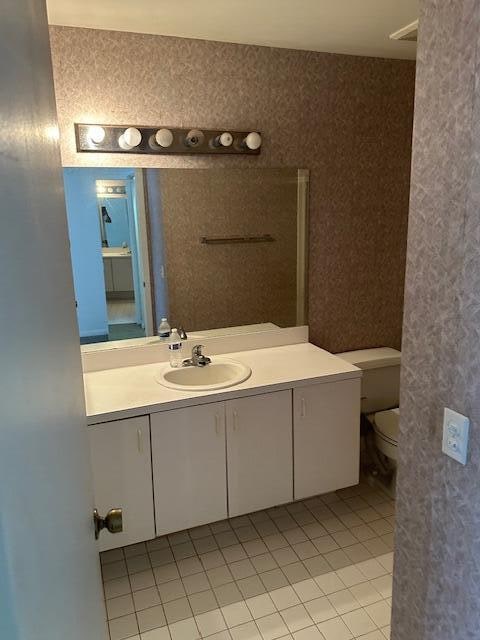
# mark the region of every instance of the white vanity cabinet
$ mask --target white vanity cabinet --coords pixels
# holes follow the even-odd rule
[[[359,479],[360,411],[360,378],[312,385],[294,389],[294,499],[297,500],[318,494],[329,492],[357,484]]]
[[[226,459],[225,420],[225,402],[214,403],[166,411],[151,415],[153,475],[157,536],[227,518]]]
[[[292,390],[287,390],[226,401],[229,517],[231,517],[293,501],[292,418]]]
[[[88,436],[91,453],[95,507],[101,516],[105,516],[109,509],[119,507],[123,509],[123,532],[112,535],[107,532],[102,533],[99,539],[99,547],[101,551],[126,545],[153,538],[155,534],[153,503],[150,434],[149,420],[148,416],[133,418],[88,426]]]
[[[360,377],[334,381],[313,383],[285,389],[174,409],[164,409],[145,416],[89,426],[94,479],[95,505],[102,516],[112,507],[123,507],[125,532],[115,535],[103,534],[100,539],[100,549],[113,548],[286,503],[356,484],[359,478],[360,402]]]
[[[107,293],[116,292],[128,292],[133,291],[134,285],[133,281],[132,258],[130,254],[126,256],[118,257],[103,257],[105,285]]]

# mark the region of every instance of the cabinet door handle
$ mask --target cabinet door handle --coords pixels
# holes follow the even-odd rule
[[[141,429],[138,429],[137,432],[137,445],[138,451],[141,455],[143,452],[143,434]]]
[[[236,431],[237,431],[238,427],[238,412],[234,410],[233,413],[233,430]]]
[[[215,414],[215,431],[217,435],[220,435],[220,416],[217,414]]]
[[[301,418],[305,418],[306,416],[306,402],[304,397],[302,397],[301,400]]]

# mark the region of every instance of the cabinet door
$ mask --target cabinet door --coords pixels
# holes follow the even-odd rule
[[[123,509],[123,533],[111,534],[106,531],[102,532],[99,539],[99,550],[105,550],[135,543],[155,537],[153,498],[151,471],[150,431],[148,416],[122,420],[90,426],[88,430],[89,441],[91,450],[95,506],[103,517],[110,508],[119,507]]]
[[[112,272],[112,260],[109,258],[103,258],[104,273],[105,287],[106,292],[112,292],[114,289],[113,277]]]
[[[131,257],[126,258],[112,258],[112,267],[114,290],[116,292],[126,292],[133,291],[133,282],[132,261]]]
[[[294,483],[296,500],[318,494],[329,492],[358,483],[359,478],[360,400],[360,379],[312,385],[294,390]]]
[[[291,391],[289,390],[227,401],[227,446],[229,513],[230,517],[288,502],[293,499],[292,456],[292,408]]]
[[[153,475],[155,502],[157,536],[227,518],[225,430],[225,404],[220,402],[151,414]]]

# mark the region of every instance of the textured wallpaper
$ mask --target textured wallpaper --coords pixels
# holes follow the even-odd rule
[[[421,0],[421,6],[412,172],[412,186],[408,242],[404,336],[403,342],[400,440],[392,640],[471,640],[480,638],[480,183],[480,3],[476,0]],[[469,461],[465,467],[441,453],[443,408],[449,407],[471,418]]]
[[[385,345],[399,348],[401,338],[415,66],[412,62],[348,56],[138,34],[60,27],[51,27],[51,43],[64,166],[237,167],[293,167],[310,169],[309,318],[312,342],[333,351]],[[76,154],[73,122],[93,122],[185,126],[261,130],[265,144],[259,157],[178,157]]]
[[[150,216],[159,216],[161,220],[152,221],[150,228],[152,264],[159,265],[164,244],[168,295],[169,320],[172,326],[182,326],[191,331],[269,322],[285,327],[296,326],[297,282],[297,169],[255,169],[161,170],[150,169],[145,172]],[[269,234],[274,238],[273,242],[245,244],[202,244],[201,237],[259,236]],[[162,289],[161,272],[153,268],[155,289]]]

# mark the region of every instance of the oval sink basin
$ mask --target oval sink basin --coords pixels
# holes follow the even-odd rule
[[[169,388],[182,391],[205,391],[219,389],[234,386],[248,379],[251,374],[251,369],[247,366],[239,362],[222,358],[213,358],[211,363],[204,367],[199,367],[191,366],[179,368],[172,368],[168,363],[163,367],[156,379],[162,385]]]

